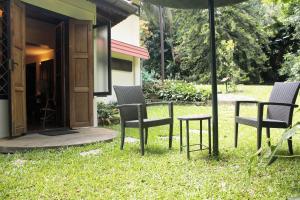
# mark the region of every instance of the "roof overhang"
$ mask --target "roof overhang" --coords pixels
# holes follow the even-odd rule
[[[112,25],[114,25],[120,22],[128,17],[129,15],[138,13],[139,9],[137,5],[133,4],[128,1],[124,0],[93,0],[97,7],[97,21],[102,22],[100,21],[107,20],[111,21]]]
[[[148,50],[142,47],[137,46],[126,43],[117,40],[113,40],[112,38],[111,43],[111,51],[117,53],[119,53],[135,57],[143,59],[149,59],[150,56],[149,55]]]

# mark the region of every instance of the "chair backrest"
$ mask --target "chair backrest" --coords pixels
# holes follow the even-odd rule
[[[140,86],[113,86],[117,99],[118,105],[127,104],[143,104],[143,108],[144,118],[147,118],[147,113],[145,103],[146,105],[145,100],[142,89]],[[138,115],[137,108],[135,107],[128,107],[120,109],[120,111],[121,119],[125,121],[133,120],[137,120],[138,119]]]
[[[284,103],[295,104],[298,95],[300,84],[300,82],[284,82],[286,83],[280,82],[276,82],[273,87],[270,97],[269,101],[272,102]],[[293,111],[294,109],[290,107],[285,106],[281,106],[271,105],[269,106],[268,107],[267,117],[270,119],[278,120],[286,122],[290,126],[292,122]]]

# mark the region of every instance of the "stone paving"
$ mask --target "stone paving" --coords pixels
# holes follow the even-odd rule
[[[240,95],[230,94],[218,94],[218,102],[221,103],[234,103],[234,102],[239,100],[240,101],[253,101],[257,100],[253,97]]]
[[[77,133],[69,134],[54,136],[50,136],[42,135],[38,133],[31,133],[24,136],[12,139],[0,139],[0,153],[13,153],[17,151],[26,151],[34,149],[60,148],[72,146],[78,146],[95,143],[100,142],[111,141],[117,137],[117,132],[109,129],[101,128],[94,128],[90,127],[88,128],[80,128],[76,129]]]

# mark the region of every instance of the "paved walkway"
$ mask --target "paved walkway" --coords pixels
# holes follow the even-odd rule
[[[239,100],[242,101],[242,100],[247,101],[255,101],[257,100],[253,97],[240,95],[230,94],[218,94],[218,102],[221,103],[234,103],[234,102]]]
[[[62,135],[54,136],[50,136],[42,135],[37,133],[27,134],[27,135],[12,139],[0,139],[0,153],[13,153],[17,151],[25,151],[34,149],[53,148],[57,148],[73,146],[78,146],[100,142],[111,141],[118,136],[116,132],[112,130],[103,128],[80,128],[76,129],[76,133]]]

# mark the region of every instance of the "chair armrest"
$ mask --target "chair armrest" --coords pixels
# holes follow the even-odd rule
[[[119,108],[133,107],[137,107],[143,105],[141,104],[120,104],[122,105],[117,105],[116,108],[121,109]]]
[[[298,105],[286,103],[272,102],[259,102],[258,105],[257,119],[259,124],[262,123],[263,118],[264,106],[267,105],[271,105],[286,106],[294,108],[297,108],[298,106]]]
[[[169,113],[169,117],[172,118],[173,118],[173,102],[150,102],[152,103],[147,103],[146,105],[147,107],[154,106],[164,105],[168,105]]]
[[[243,104],[241,103],[250,104],[256,104],[260,102],[256,101],[253,101],[243,100],[239,100],[234,102],[237,104]]]
[[[115,106],[119,109],[119,110],[123,108],[136,107],[138,112],[138,115],[139,125],[142,126],[144,119],[143,109],[142,108],[143,104],[123,104]],[[121,117],[122,119],[122,114]]]
[[[260,102],[256,101],[252,101],[242,100],[240,101],[235,101],[235,116],[239,116],[240,106],[240,104],[247,104],[245,103],[250,104],[257,104]]]
[[[286,106],[296,108],[299,106],[295,104],[284,103],[274,102],[260,102],[257,104],[261,104],[262,106],[267,105],[271,105]]]

